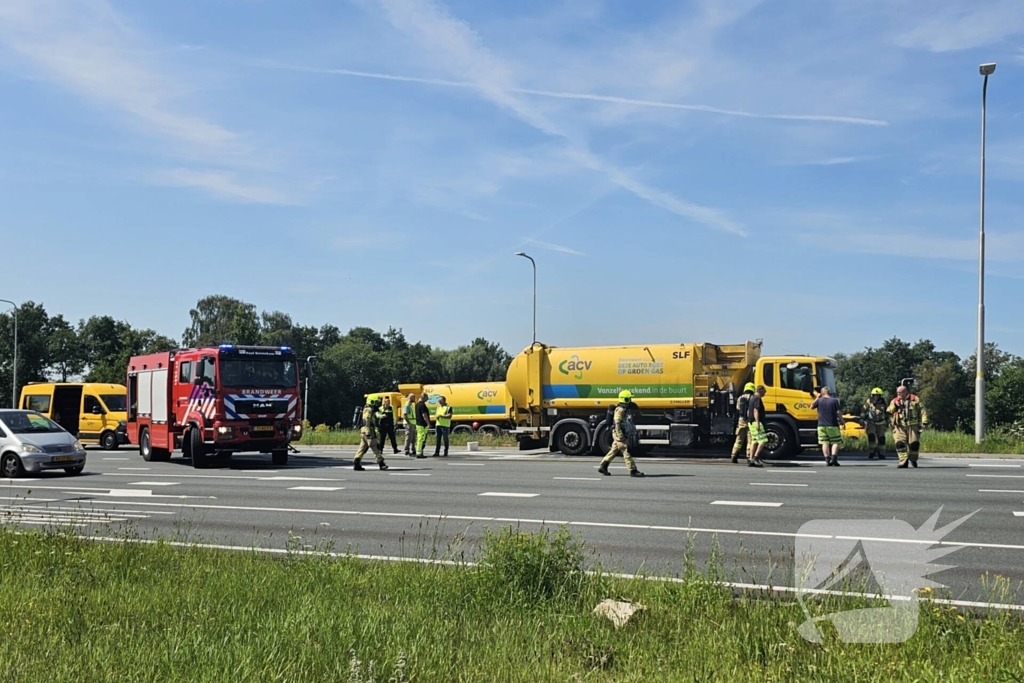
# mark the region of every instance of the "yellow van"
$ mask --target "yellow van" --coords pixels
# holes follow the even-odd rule
[[[118,384],[90,383],[31,383],[22,388],[20,404],[21,409],[32,410],[47,416],[85,444],[97,444],[106,450],[116,450],[119,446],[128,442],[126,431],[126,387]]]

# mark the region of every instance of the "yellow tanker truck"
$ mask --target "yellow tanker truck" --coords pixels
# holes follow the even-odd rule
[[[794,355],[761,357],[761,341],[734,345],[695,343],[597,347],[553,347],[536,343],[522,352],[512,361],[505,379],[516,436],[524,448],[546,445],[569,456],[593,452],[606,453],[611,444],[610,425],[606,423],[607,408],[617,403],[620,390],[631,390],[635,407],[633,413],[641,447],[687,448],[731,441],[735,430],[735,400],[747,381],[766,386],[767,436],[766,457],[782,457],[817,444],[816,412],[810,408],[816,389],[826,385],[835,393],[834,359]]]
[[[440,396],[444,396],[453,409],[452,431],[455,433],[475,431],[496,436],[511,427],[505,382],[489,382],[485,383],[409,384],[399,384],[397,392],[376,392],[382,399],[386,396],[391,397],[395,412],[397,422],[401,422],[404,406],[410,393],[414,394],[418,398],[425,391],[428,395],[428,403],[432,414]]]

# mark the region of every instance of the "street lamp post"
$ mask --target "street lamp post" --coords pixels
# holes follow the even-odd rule
[[[14,326],[14,337],[13,358],[12,373],[13,377],[12,384],[12,401],[11,405],[12,409],[17,407],[17,377],[18,355],[18,336],[17,305],[12,301],[0,299],[0,302],[10,304],[13,312]]]
[[[313,354],[306,359],[306,380],[305,395],[303,403],[303,421],[304,423],[308,421],[308,396],[310,380],[311,380],[312,368],[311,361],[317,357]]]
[[[536,332],[536,291],[537,293],[536,284],[536,263],[533,258],[523,252],[518,252],[514,255],[529,259],[533,266],[533,340],[532,344],[536,344],[537,337]]]
[[[983,78],[980,171],[980,218],[979,241],[979,289],[977,358],[976,379],[976,444],[982,444],[984,437],[985,406],[984,401],[985,388],[984,367],[984,281],[985,239],[984,221],[985,217],[985,153],[986,131],[986,102],[988,77],[996,70],[996,63],[980,65],[979,70]]]

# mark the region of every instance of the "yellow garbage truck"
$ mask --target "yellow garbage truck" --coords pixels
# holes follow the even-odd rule
[[[386,396],[391,397],[396,416],[396,422],[401,422],[402,410],[410,393],[414,394],[418,399],[425,391],[428,395],[428,403],[432,416],[439,397],[443,395],[453,408],[452,433],[477,432],[496,436],[511,428],[505,382],[481,382],[477,383],[410,384],[399,384],[397,392],[377,392],[376,395],[382,399]]]
[[[781,458],[817,444],[816,411],[810,408],[818,389],[826,385],[835,394],[835,362],[832,358],[797,355],[761,356],[761,341],[733,345],[694,343],[593,347],[557,347],[536,343],[522,352],[511,362],[506,379],[510,416],[522,448],[549,446],[567,455],[607,452],[611,444],[611,425],[607,422],[608,407],[618,403],[618,393],[626,388],[633,393],[633,418],[641,450],[660,446],[681,449],[728,443],[735,437],[735,401],[747,381],[766,387],[767,436],[766,457]]]

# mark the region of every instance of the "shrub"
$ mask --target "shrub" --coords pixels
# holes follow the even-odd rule
[[[483,541],[483,552],[479,564],[481,573],[490,587],[503,596],[515,602],[533,603],[542,600],[578,596],[583,576],[583,543],[564,527],[554,534],[544,531],[529,534],[510,527],[496,533],[488,530]]]

